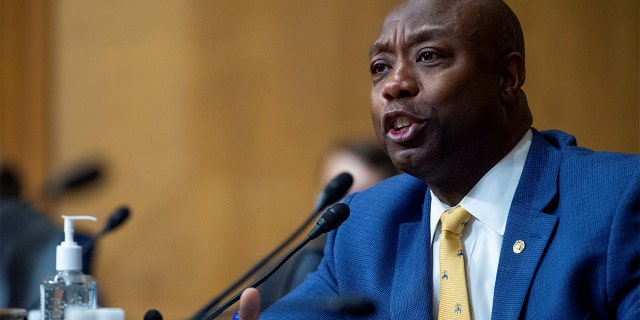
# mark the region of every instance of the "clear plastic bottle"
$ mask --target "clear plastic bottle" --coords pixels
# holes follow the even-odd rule
[[[78,308],[93,309],[97,308],[97,286],[95,280],[90,276],[82,273],[82,248],[73,241],[73,220],[97,220],[93,217],[85,216],[62,216],[65,221],[65,241],[57,247],[56,266],[57,272],[54,276],[46,278],[41,285],[40,289],[41,295],[41,310],[42,320],[65,320],[65,310],[72,308]]]
[[[72,270],[67,270],[63,271],[58,271],[56,275],[45,279],[41,287],[41,298],[43,306],[42,312],[43,320],[61,320],[65,319],[65,309],[68,307],[76,307],[92,309],[97,308],[97,286],[95,280],[91,276],[82,274],[82,271]]]

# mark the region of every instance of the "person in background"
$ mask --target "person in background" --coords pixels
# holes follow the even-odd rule
[[[4,161],[0,161],[0,308],[38,309],[40,301],[40,284],[47,277],[56,274],[56,248],[64,239],[64,232],[61,219],[56,223],[24,197],[22,183],[19,171]],[[89,176],[83,174],[72,176],[80,179],[63,179],[59,182],[51,181],[49,186],[59,191],[56,196],[60,197],[69,192],[81,189],[97,181],[98,175]],[[90,274],[93,257],[93,252],[83,253],[83,273]],[[74,240],[81,246],[85,246],[92,239],[91,235],[76,231]]]
[[[370,51],[371,113],[376,137],[396,167],[405,173],[391,178],[343,200],[352,209],[348,220],[328,235],[322,262],[298,287],[260,314],[258,291],[246,288],[240,300],[240,319],[338,319],[351,317],[323,306],[320,302],[329,299],[367,298],[375,307],[375,312],[362,319],[640,319],[640,155],[595,151],[577,146],[576,138],[559,130],[539,131],[532,127],[533,117],[522,87],[526,78],[524,35],[517,17],[502,0],[409,0],[396,6],[388,15]]]
[[[64,240],[64,233],[62,229],[41,212],[37,210],[28,202],[22,199],[22,187],[18,172],[12,168],[3,163],[0,170],[1,191],[0,206],[0,308],[10,308],[35,309],[39,308],[40,290],[39,286],[45,277],[55,274],[56,247]]]
[[[349,189],[349,193],[361,191],[368,188],[381,181],[400,173],[376,141],[371,139],[364,138],[360,139],[343,140],[332,146],[322,159],[320,169],[320,185],[323,186],[340,173],[345,172],[350,173],[354,179],[352,187]]]
[[[383,180],[400,173],[393,165],[391,161],[381,148],[375,139],[361,138],[359,139],[348,139],[342,140],[332,146],[323,156],[320,162],[319,174],[320,188],[324,187],[328,182],[341,173],[346,172],[351,173],[354,182],[348,192],[352,193],[364,190]],[[259,287],[261,298],[261,309],[263,310],[299,285],[309,273],[315,271],[323,256],[323,250],[326,240],[326,234],[312,241],[271,277]]]

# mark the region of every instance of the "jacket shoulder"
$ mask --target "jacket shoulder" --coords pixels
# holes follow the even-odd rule
[[[579,146],[574,136],[558,130],[551,130],[547,131],[540,131],[539,133],[546,143],[561,153],[562,165],[565,169],[587,170],[593,174],[598,174],[602,173],[607,174],[638,175],[640,168],[640,155],[616,152],[596,151],[583,147]]]
[[[407,174],[401,174],[385,180],[363,191],[352,194],[344,201],[350,206],[352,214],[360,212],[370,217],[379,213],[384,216],[383,219],[390,219],[401,221],[420,217],[421,210],[428,196],[428,187],[424,182]]]

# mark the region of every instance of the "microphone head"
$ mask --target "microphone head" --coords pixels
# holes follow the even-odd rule
[[[161,314],[158,310],[154,309],[151,309],[147,311],[144,316],[144,320],[162,320],[163,318]]]
[[[342,203],[335,203],[325,211],[319,219],[315,227],[311,231],[308,236],[309,238],[314,239],[320,235],[324,233],[328,232],[336,228],[342,224],[348,217],[350,213],[350,208],[346,204]]]
[[[336,201],[343,197],[347,193],[348,189],[352,186],[353,182],[353,178],[351,174],[346,172],[342,172],[335,177],[330,181],[325,189],[327,193],[330,200],[332,199]]]
[[[44,188],[45,195],[51,199],[56,200],[60,199],[63,196],[90,186],[95,184],[103,179],[104,173],[104,168],[100,163],[92,162],[89,162],[77,165],[73,168],[51,178],[45,183]]]
[[[318,200],[314,209],[314,212],[317,212],[328,205],[329,205],[338,201],[347,194],[353,183],[353,179],[352,175],[346,172],[343,172],[334,177],[326,186],[325,188],[319,196]]]
[[[63,192],[73,191],[74,190],[85,186],[98,180],[102,177],[102,171],[100,167],[93,165],[89,165],[83,167],[77,168],[75,172],[71,173],[62,183],[62,188]]]
[[[111,215],[105,224],[100,234],[105,234],[119,227],[128,219],[130,214],[130,210],[128,206],[122,206],[115,210]]]

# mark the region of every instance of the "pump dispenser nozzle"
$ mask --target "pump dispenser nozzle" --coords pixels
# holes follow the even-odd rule
[[[63,270],[82,270],[82,249],[74,240],[74,220],[88,220],[97,221],[97,218],[90,216],[67,216],[63,215],[65,239],[61,244],[57,246],[56,257],[56,269],[60,271]]]

